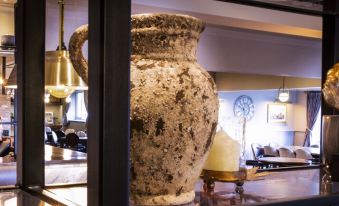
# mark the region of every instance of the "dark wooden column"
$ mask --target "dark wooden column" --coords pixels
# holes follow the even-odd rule
[[[44,90],[44,63],[45,41],[45,0],[18,0],[15,10],[15,22],[16,46],[17,79],[18,87],[17,91],[18,133],[17,146],[18,144],[17,161],[17,182],[20,187],[24,189],[33,186],[44,187],[44,181],[44,104],[43,100]]]
[[[324,0],[324,4],[323,25],[322,50],[322,88],[325,81],[328,70],[337,62],[339,62],[339,4],[339,0]],[[338,112],[325,103],[324,99],[322,97],[322,115],[326,115],[337,114]]]
[[[89,0],[89,102],[88,131],[88,206],[94,206],[99,205],[103,206],[112,204],[122,206],[128,205],[129,183],[129,91],[130,59],[130,28],[131,0],[118,0],[114,1],[108,0]]]

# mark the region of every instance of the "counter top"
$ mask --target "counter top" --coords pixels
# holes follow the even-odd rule
[[[59,184],[82,183],[87,182],[87,154],[85,153],[74,151],[69,149],[63,148],[54,147],[49,145],[45,145],[45,183],[48,185]],[[9,157],[4,158],[0,158],[0,186],[9,185],[14,185],[16,182],[16,163],[14,159]]]
[[[271,172],[266,176],[262,177],[258,180],[250,181],[246,181],[244,185],[244,193],[241,195],[234,193],[235,184],[231,183],[224,183],[216,182],[214,192],[203,192],[203,183],[200,179],[196,186],[196,197],[193,205],[198,206],[216,206],[257,204],[263,204],[284,203],[287,205],[292,204],[288,201],[310,201],[310,197],[313,204],[316,200],[322,201],[329,198],[333,200],[333,203],[339,203],[339,182],[328,184],[325,192],[325,184],[321,184],[321,178],[323,175],[322,169],[316,168],[318,169],[312,169],[296,170],[276,172]],[[307,203],[306,205],[312,205]]]
[[[80,152],[65,148],[61,148],[48,145],[45,145],[45,158],[46,164],[57,163],[59,162],[64,163],[68,162],[69,163],[75,162],[77,163],[81,162],[86,163],[87,161],[87,153]]]

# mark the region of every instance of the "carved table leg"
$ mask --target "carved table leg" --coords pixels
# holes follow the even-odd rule
[[[207,192],[214,191],[215,183],[216,182],[212,179],[206,178],[208,179],[204,179],[204,183],[203,188],[205,192]]]
[[[244,182],[245,181],[237,181],[236,180],[235,185],[236,183],[235,192],[239,194],[243,194],[244,190],[243,188]]]

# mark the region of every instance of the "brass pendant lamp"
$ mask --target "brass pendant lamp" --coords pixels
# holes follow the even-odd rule
[[[55,97],[60,98],[65,98],[72,94],[76,90],[87,90],[88,88],[84,81],[81,78],[74,69],[69,57],[69,53],[67,50],[63,40],[64,34],[64,0],[58,0],[60,16],[59,41],[59,45],[56,51],[46,51],[45,56],[45,87],[48,93]]]

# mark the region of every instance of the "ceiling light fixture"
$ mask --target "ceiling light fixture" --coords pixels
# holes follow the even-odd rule
[[[45,103],[49,103],[50,101],[50,94],[48,93],[46,93],[44,97],[44,101]]]
[[[280,102],[284,102],[284,103],[288,101],[289,99],[289,89],[288,91],[285,87],[285,77],[283,77],[283,86],[279,88],[278,95],[278,99]]]
[[[69,96],[76,90],[87,90],[88,88],[84,82],[74,69],[69,57],[69,52],[68,52],[64,42],[64,0],[58,0],[60,17],[59,38],[59,42],[58,47],[56,51],[47,51],[45,54],[45,87],[48,92],[53,96],[59,98],[65,98]]]

